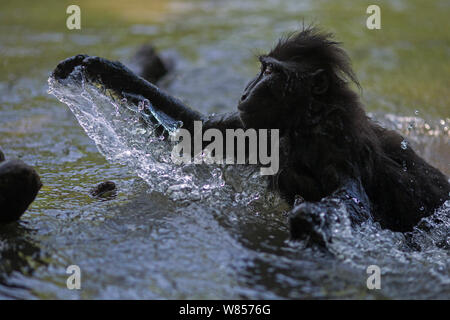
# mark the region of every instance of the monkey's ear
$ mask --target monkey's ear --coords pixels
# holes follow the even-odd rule
[[[311,74],[312,88],[312,93],[318,95],[320,95],[326,93],[329,87],[329,80],[328,76],[325,71],[326,70],[320,69],[317,70]]]

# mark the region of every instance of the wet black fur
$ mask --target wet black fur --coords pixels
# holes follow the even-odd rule
[[[446,177],[436,169],[428,164],[409,147],[402,149],[401,144],[404,138],[396,132],[383,128],[368,118],[357,95],[350,87],[351,81],[359,87],[348,56],[330,34],[325,34],[314,28],[308,28],[282,39],[268,55],[261,57],[262,67],[260,75],[250,83],[244,94],[239,107],[245,127],[260,127],[279,128],[282,133],[281,147],[281,170],[272,180],[273,187],[277,189],[292,203],[297,195],[309,202],[315,202],[330,195],[349,179],[359,180],[369,198],[374,219],[383,227],[398,231],[409,231],[423,217],[430,215],[449,197],[450,186]],[[265,69],[271,67],[269,74],[264,75]]]

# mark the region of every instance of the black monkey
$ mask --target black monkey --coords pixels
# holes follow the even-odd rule
[[[157,108],[173,118],[182,121],[184,128],[193,131],[193,121],[203,121],[203,129],[216,128],[220,130],[242,128],[264,128],[280,130],[280,171],[271,178],[271,186],[278,191],[294,206],[290,218],[292,237],[298,238],[314,229],[319,213],[335,210],[331,198],[339,198],[348,208],[353,222],[359,222],[370,217],[379,222],[382,227],[397,231],[411,231],[421,218],[431,215],[443,202],[449,199],[450,185],[445,176],[418,156],[410,147],[404,149],[400,146],[404,138],[397,133],[383,128],[369,119],[364,111],[357,94],[351,89],[349,81],[359,85],[346,52],[333,40],[332,35],[320,32],[316,27],[309,27],[280,40],[271,52],[260,57],[261,71],[246,87],[238,105],[238,111],[214,116],[205,116],[187,107],[183,103],[161,91],[155,86],[134,74],[119,62],[111,62],[105,59],[80,55],[67,59],[60,63],[52,74],[56,80],[63,81],[76,66],[81,66],[88,76],[119,92],[130,92],[145,97]],[[357,207],[347,200],[353,197],[360,199]],[[305,203],[294,205],[295,197],[301,197]]]

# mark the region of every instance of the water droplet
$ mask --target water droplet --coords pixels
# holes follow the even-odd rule
[[[404,139],[401,143],[401,148],[404,150],[406,150],[408,146],[408,142],[405,140]]]
[[[296,195],[295,198],[294,202],[294,206],[297,206],[303,203],[304,202],[305,202],[304,198],[299,195]]]
[[[406,161],[403,161],[402,166],[402,170],[406,172],[407,170],[407,168]]]

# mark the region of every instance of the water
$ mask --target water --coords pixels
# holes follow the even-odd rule
[[[256,166],[230,166],[208,165],[204,163],[200,165],[194,163],[179,165],[174,165],[171,156],[172,150],[177,143],[170,138],[182,124],[154,108],[148,100],[143,97],[136,103],[127,100],[128,93],[123,95],[104,88],[101,83],[94,83],[88,79],[81,68],[77,67],[63,83],[56,81],[53,77],[49,78],[49,93],[56,96],[61,102],[66,103],[77,119],[81,126],[95,143],[101,153],[108,161],[121,164],[132,170],[148,185],[150,190],[164,194],[172,200],[188,202],[202,200],[208,200],[216,203],[221,207],[230,206],[230,198],[240,204],[245,205],[251,204],[252,200],[260,200],[263,204],[267,202],[261,200],[265,195],[270,196],[272,201],[278,196],[267,191],[268,187],[267,179],[263,179]],[[163,127],[168,136],[161,135],[159,128]],[[151,120],[152,115],[159,122],[155,125]],[[275,203],[282,202],[279,198]]]
[[[0,144],[7,156],[18,156],[38,169],[45,185],[20,223],[0,227],[0,298],[7,298],[388,298],[450,298],[449,250],[450,246],[450,203],[446,203],[437,215],[423,221],[414,233],[402,234],[380,229],[376,223],[368,222],[355,229],[350,228],[345,210],[336,211],[342,222],[332,227],[333,241],[326,249],[310,247],[303,242],[290,242],[286,214],[288,207],[277,197],[265,191],[263,182],[251,167],[173,166],[169,159],[170,142],[160,140],[148,126],[143,126],[131,109],[140,107],[107,95],[89,84],[56,87],[50,83],[52,92],[69,104],[70,109],[48,94],[47,77],[60,59],[82,52],[127,61],[140,42],[153,41],[165,54],[175,56],[177,63],[175,72],[165,84],[168,91],[205,113],[232,111],[245,84],[255,71],[254,54],[271,46],[280,33],[289,31],[311,17],[337,33],[349,50],[364,89],[363,98],[372,117],[386,126],[401,131],[406,137],[405,143],[449,175],[450,118],[446,102],[448,91],[446,84],[450,71],[438,63],[448,48],[447,36],[439,33],[447,22],[448,6],[438,0],[434,9],[414,1],[383,5],[384,23],[396,25],[386,29],[380,38],[362,29],[364,6],[353,5],[348,11],[335,7],[332,1],[315,2],[299,1],[233,1],[153,2],[143,18],[141,10],[81,2],[82,12],[96,20],[87,19],[82,32],[65,31],[65,7],[49,2],[47,15],[38,9],[27,11],[19,1],[6,5],[1,12],[0,54],[2,59],[0,78]],[[91,199],[87,190],[103,180],[115,180],[119,190],[117,198],[107,201]],[[82,272],[82,291],[71,291],[66,288],[66,267],[72,264],[80,265]],[[383,289],[371,291],[366,288],[366,267],[373,264],[381,267]],[[410,30],[410,23],[431,9],[435,25],[426,23],[418,30]]]

